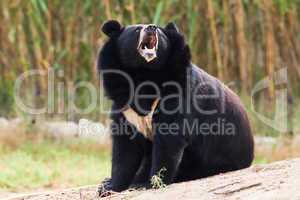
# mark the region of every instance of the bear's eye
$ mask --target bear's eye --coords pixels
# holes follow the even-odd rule
[[[143,27],[137,27],[135,30],[135,32],[140,32],[142,28]]]

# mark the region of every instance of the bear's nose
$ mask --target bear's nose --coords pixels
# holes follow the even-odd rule
[[[146,34],[148,35],[152,35],[156,33],[157,27],[154,25],[149,25],[145,30]]]

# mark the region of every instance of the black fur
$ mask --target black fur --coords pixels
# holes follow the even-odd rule
[[[165,47],[158,55],[158,61],[147,63],[141,60],[135,49],[127,49],[129,57],[124,59],[124,55],[120,56],[123,46],[119,46],[123,41],[119,41],[123,34],[128,34],[128,37],[135,37],[132,27],[124,27],[118,36],[109,34],[110,38],[101,50],[98,62],[98,67],[101,74],[106,95],[113,101],[111,117],[114,123],[124,127],[128,125],[122,113],[122,108],[132,107],[139,115],[146,115],[150,110],[152,103],[156,97],[140,100],[136,102],[126,103],[130,96],[129,85],[118,74],[103,74],[102,72],[108,69],[117,69],[128,74],[133,79],[135,86],[147,81],[151,81],[157,84],[160,90],[160,101],[153,118],[153,124],[157,125],[153,130],[154,137],[153,141],[146,140],[141,134],[135,135],[136,129],[132,127],[123,131],[112,129],[113,148],[112,153],[112,170],[111,179],[105,183],[101,189],[100,193],[107,190],[120,191],[136,186],[149,187],[151,177],[164,168],[166,169],[162,175],[163,182],[167,184],[201,178],[224,172],[241,169],[251,165],[253,158],[253,139],[248,119],[245,110],[238,97],[218,80],[192,64],[190,50],[183,37],[179,32],[175,24],[168,24],[165,28],[161,28],[160,36],[164,42]],[[220,120],[234,125],[235,129],[234,134],[230,135],[221,134],[217,135],[213,132],[209,134],[204,134],[191,129],[185,125],[186,121],[191,124],[197,120],[198,125],[205,124],[211,127]],[[163,124],[177,124],[178,128],[174,134],[166,134],[159,127]],[[143,94],[156,94],[152,87],[145,87],[139,92]],[[170,81],[177,82],[184,93],[179,93],[177,87],[163,85]],[[217,93],[222,95],[218,98],[204,98],[205,95],[212,95]],[[176,98],[163,99],[165,96],[174,95],[180,95],[180,99]],[[214,114],[207,114],[198,111],[200,107],[202,111],[215,110]],[[112,32],[105,28],[106,33]],[[116,26],[106,24],[106,27]],[[128,63],[134,63],[134,67]],[[164,111],[174,111],[169,113]]]
[[[102,27],[102,32],[106,34],[107,36],[111,37],[115,37],[119,36],[119,35],[122,31],[122,27],[119,22],[114,20],[109,20],[111,21],[107,21]]]

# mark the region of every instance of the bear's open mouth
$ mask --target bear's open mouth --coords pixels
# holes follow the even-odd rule
[[[148,62],[149,62],[156,58],[157,56],[158,38],[156,26],[150,25],[143,28],[140,33],[139,40],[138,48],[137,48],[140,55]]]

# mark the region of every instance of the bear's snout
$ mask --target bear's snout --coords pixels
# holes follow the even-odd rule
[[[149,25],[145,28],[145,32],[150,35],[152,35],[156,34],[157,28],[155,25]]]
[[[157,27],[154,25],[149,25],[147,26],[146,26],[141,30],[139,39],[138,50],[141,56],[148,62],[149,62],[156,58],[157,57],[156,53],[158,45],[158,38]]]

